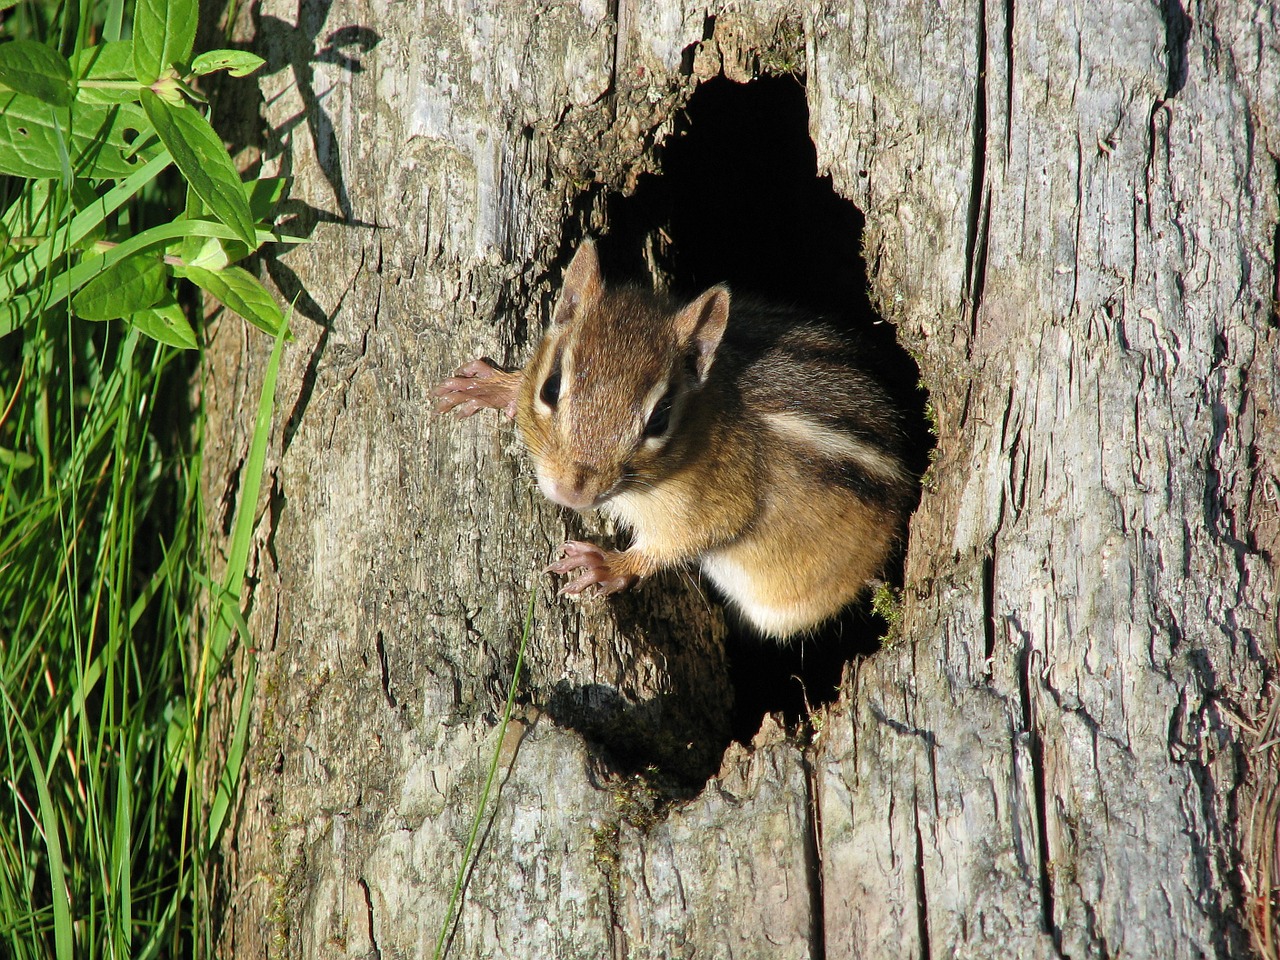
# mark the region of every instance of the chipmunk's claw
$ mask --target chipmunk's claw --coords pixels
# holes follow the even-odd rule
[[[481,358],[469,362],[458,369],[452,377],[446,379],[432,389],[431,393],[438,398],[434,408],[437,414],[452,412],[464,419],[484,409],[501,409],[510,418],[514,418],[516,412],[517,392],[521,376],[520,371],[505,371],[485,359]]]
[[[592,543],[580,541],[567,541],[561,548],[562,558],[548,566],[544,572],[560,574],[577,574],[573,579],[561,587],[557,594],[570,597],[589,596],[602,596],[622,591],[633,585],[639,578],[633,574],[620,572],[614,568],[621,554],[604,550]]]

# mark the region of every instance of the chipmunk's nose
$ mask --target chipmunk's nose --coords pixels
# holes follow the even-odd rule
[[[575,464],[558,476],[539,475],[539,486],[545,496],[555,502],[575,510],[587,510],[594,507],[598,498],[598,480],[594,469],[582,464]]]

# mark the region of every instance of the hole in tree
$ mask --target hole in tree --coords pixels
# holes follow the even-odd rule
[[[672,136],[662,145],[662,174],[642,176],[632,197],[610,196],[606,201],[607,230],[598,243],[604,272],[611,280],[649,275],[676,295],[690,297],[721,281],[735,290],[822,314],[865,343],[895,398],[908,410],[910,450],[919,454],[913,468],[923,470],[931,442],[926,430],[917,368],[869,303],[861,245],[864,220],[860,210],[834,192],[830,178],[818,176],[803,82],[792,75],[738,84],[720,77],[704,83],[694,93]],[[735,700],[732,735],[749,742],[767,713],[781,712],[791,724],[801,720],[815,707],[834,700],[844,667],[853,659],[875,652],[888,627],[865,599],[816,635],[784,645],[762,639],[744,629],[733,629],[728,649]],[[901,557],[885,575],[891,583],[901,584]]]
[[[921,452],[921,469],[928,448],[917,369],[870,305],[860,246],[864,219],[855,206],[835,193],[829,178],[818,177],[803,85],[797,78],[783,75],[738,85],[721,77],[700,85],[662,155],[662,175],[643,177],[633,197],[610,197],[607,209],[608,232],[600,244],[606,274],[625,276],[645,267],[676,294],[691,296],[716,283],[823,314],[863,341],[880,361],[887,385],[920,426],[911,446]],[[781,645],[735,629],[728,650],[735,693],[733,736],[746,742],[767,713],[780,712],[793,724],[815,707],[834,700],[845,664],[874,652],[888,627],[864,602],[812,637]],[[887,576],[901,583],[900,562]]]

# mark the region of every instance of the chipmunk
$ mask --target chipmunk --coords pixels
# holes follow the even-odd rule
[[[593,241],[581,244],[567,270],[549,329],[524,371],[505,371],[482,359],[468,363],[434,389],[438,410],[466,417],[490,407],[514,417],[533,462],[539,488],[548,499],[577,511],[602,510],[632,532],[633,544],[623,552],[570,540],[547,571],[572,575],[561,595],[613,594],[665,568],[694,562],[757,632],[780,640],[808,631],[841,612],[879,574],[901,532],[917,481],[905,462],[902,418],[848,338],[808,315],[736,297],[719,284],[682,307],[640,287],[606,288]]]

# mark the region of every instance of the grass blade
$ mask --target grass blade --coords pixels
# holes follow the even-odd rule
[[[275,390],[283,348],[289,331],[287,317],[279,329],[267,366],[259,399],[253,435],[243,474],[244,482],[232,531],[231,545],[223,585],[226,594],[239,600],[254,527],[256,506],[260,489],[274,406]]]
[[[51,278],[48,285],[51,289],[16,295],[6,302],[0,300],[0,338],[12,331],[34,310],[52,308],[60,303],[94,277],[113,264],[134,253],[184,237],[198,236],[237,240],[239,235],[223,224],[205,220],[177,220],[151,228],[124,241],[103,253],[84,256],[77,265]],[[273,235],[260,231],[259,236],[274,239]]]
[[[61,960],[73,960],[73,933],[66,881],[66,865],[63,855],[58,818],[49,790],[47,771],[36,750],[36,746],[7,689],[0,689],[11,713],[11,717],[25,745],[33,781],[36,788],[40,812],[41,831],[46,843],[53,912],[56,956]]]
[[[239,608],[240,594],[252,540],[257,504],[270,434],[279,367],[289,326],[286,319],[280,326],[264,377],[249,453],[244,470],[245,481],[232,530],[231,544],[219,604],[225,611],[216,619],[203,676],[206,680],[222,661],[234,625],[246,639],[250,635]],[[206,852],[213,849],[221,833],[238,780],[246,745],[256,674],[256,657],[250,655],[241,692],[241,703],[234,733],[209,817]]]
[[[211,852],[218,842],[234,797],[243,763],[250,726],[252,706],[255,692],[257,663],[256,656],[249,656],[240,693],[241,700],[232,739],[210,811],[205,843],[205,853]]]
[[[450,931],[472,858],[477,837],[487,809],[489,797],[496,774],[519,682],[525,650],[531,629],[536,598],[536,589],[531,589],[529,603],[518,648],[517,657],[502,716],[498,729],[494,751],[465,847],[433,955],[433,960],[442,960],[447,952]]]
[[[58,231],[55,236],[42,242],[0,276],[0,299],[4,299],[32,281],[39,273],[85,238],[90,232],[102,224],[108,217],[136,195],[173,162],[167,151],[163,151],[73,217],[67,229]]]

